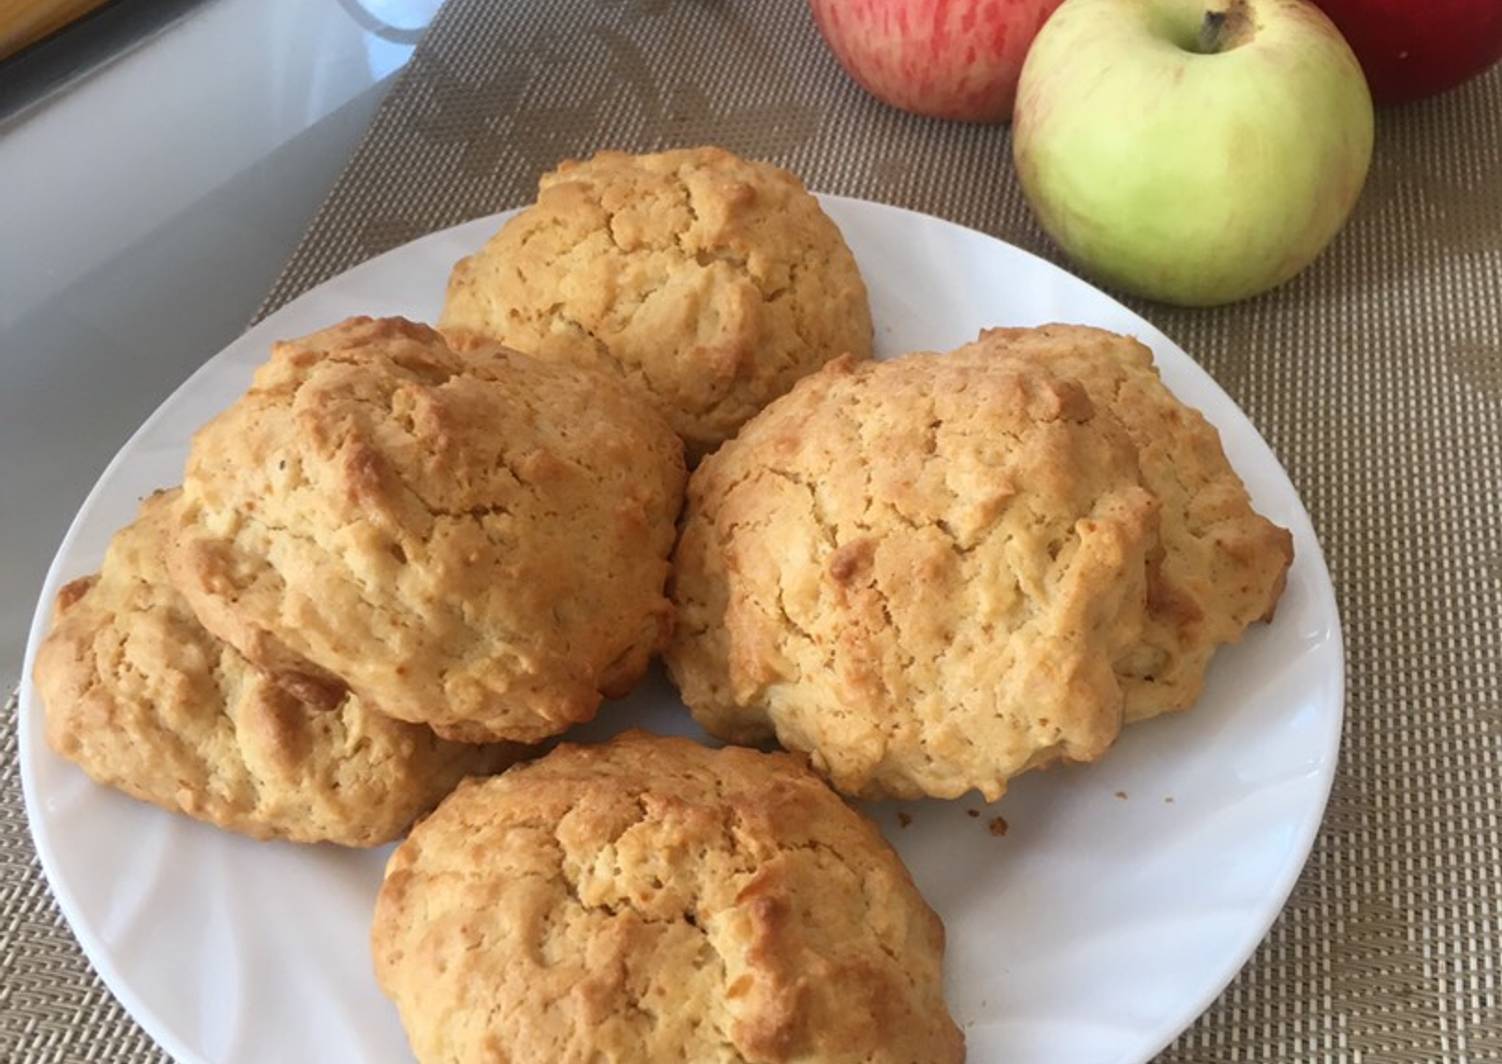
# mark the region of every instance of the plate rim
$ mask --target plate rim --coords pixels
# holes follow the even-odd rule
[[[1148,1062],[1188,1029],[1213,1005],[1267,937],[1306,867],[1324,819],[1340,762],[1346,706],[1348,664],[1339,603],[1317,528],[1281,459],[1249,416],[1190,353],[1141,314],[1089,280],[1037,254],[987,232],[906,207],[849,196],[815,192],[820,202],[855,211],[869,210],[906,216],[907,224],[936,225],[995,244],[1093,291],[1097,297],[1151,330],[1152,336],[1185,357],[1213,393],[1240,417],[1272,462],[1272,470],[1293,506],[1292,517],[1303,524],[1314,552],[1300,549],[1300,559],[1309,562],[1320,610],[1331,618],[1328,640],[1334,660],[1332,708],[1324,719],[1318,802],[1309,805],[1299,825],[1290,854],[1269,888],[1257,917],[1194,1002],[1177,1011],[1143,1042],[1154,1047],[1137,1059]],[[83,522],[130,449],[165,413],[176,397],[202,376],[223,371],[216,364],[223,353],[255,333],[274,330],[275,322],[334,283],[421,243],[482,222],[498,226],[526,205],[467,219],[425,234],[366,259],[323,280],[244,329],[177,384],[116,450],[76,509],[47,568],[26,640],[17,703],[17,751],[27,825],[48,889],[95,974],[139,1026],[176,1061],[207,1064],[203,1057],[183,1044],[171,1026],[141,1000],[113,962],[109,950],[90,927],[60,870],[40,812],[32,759],[34,719],[41,711],[32,680],[36,652],[46,632],[63,566]]]

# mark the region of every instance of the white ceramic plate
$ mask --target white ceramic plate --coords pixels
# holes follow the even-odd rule
[[[1211,419],[1261,511],[1293,531],[1297,555],[1276,620],[1217,657],[1203,703],[1188,714],[1131,728],[1102,763],[1023,777],[994,811],[975,801],[905,803],[906,829],[890,803],[873,810],[948,928],[948,997],[976,1062],[1137,1062],[1154,1055],[1207,1006],[1251,953],[1282,906],[1311,845],[1334,773],[1342,712],[1343,656],[1335,599],[1308,516],[1271,451],[1232,402],[1185,353],[1125,307],[1052,265],[980,233],[889,206],[825,197],[869,283],[880,354],[957,346],[986,326],[1080,321],[1136,335],[1154,349],[1168,385]],[[138,803],[96,785],[45,747],[39,706],[28,680],[21,693],[21,755],[28,811],[43,865],[65,915],[102,978],[153,1037],[183,1062],[410,1061],[401,1027],[370,974],[366,930],[386,853],[256,843]],[[241,393],[274,339],[300,335],[356,313],[435,318],[451,263],[484,242],[504,215],[439,232],[369,261],[296,300],[211,359],[156,411],[111,463],[76,518],[53,563],[31,633],[26,675],[59,584],[96,568],[111,533],[132,518],[140,496],[178,481],[191,432]],[[584,734],[596,738],[630,724],[685,734],[698,733],[666,683],[658,675],[625,704],[608,705]],[[986,830],[995,814],[1011,824],[1004,839]]]

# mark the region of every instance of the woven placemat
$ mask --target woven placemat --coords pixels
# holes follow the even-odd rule
[[[1444,98],[1380,115],[1373,174],[1352,223],[1315,267],[1279,291],[1237,307],[1194,312],[1137,306],[1216,376],[1269,439],[1312,513],[1340,594],[1350,662],[1343,761],[1327,819],[1305,873],[1271,935],[1221,999],[1161,1058],[1169,1062],[1327,1060],[1395,1064],[1502,1060],[1502,352],[1502,69]],[[792,167],[814,188],[895,203],[950,218],[1055,258],[1026,209],[1010,167],[1007,131],[925,121],[884,109],[851,86],[820,44],[802,0],[580,2],[453,0],[442,10],[262,309],[263,314],[334,273],[420,234],[532,199],[537,175],[557,160],[609,146],[640,150],[708,141]],[[35,865],[20,806],[12,706],[0,728],[0,1061],[147,1061],[162,1057],[95,979],[57,914]]]

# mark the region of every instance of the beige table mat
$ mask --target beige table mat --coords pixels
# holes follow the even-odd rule
[[[1137,306],[1202,362],[1266,434],[1314,515],[1340,595],[1349,652],[1348,712],[1341,770],[1325,825],[1303,877],[1269,938],[1219,1001],[1161,1059],[1171,1061],[1502,1062],[1502,324],[1502,68],[1448,97],[1381,115],[1372,177],[1353,221],[1320,263],[1282,290],[1238,307],[1194,312]],[[356,262],[429,231],[532,199],[536,176],[556,160],[610,146],[641,149],[712,141],[792,167],[816,189],[890,202],[950,218],[1055,258],[1029,215],[1010,169],[1007,131],[928,122],[881,108],[848,83],[819,42],[802,0],[571,0],[452,0],[439,15],[264,307],[264,312]],[[34,863],[21,808],[12,710],[0,735],[0,1061],[147,1061],[161,1056],[95,979],[59,918]]]

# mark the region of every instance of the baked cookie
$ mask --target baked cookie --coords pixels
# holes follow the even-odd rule
[[[883,363],[836,361],[771,406],[693,474],[673,585],[679,625],[667,662],[686,702],[704,728],[729,741],[753,742],[773,734],[788,748],[804,750],[841,791],[861,795],[956,797],[975,787],[994,801],[1014,774],[1057,759],[1084,761],[1098,757],[1119,734],[1123,697],[1111,664],[1140,637],[1146,597],[1146,558],[1157,545],[1157,505],[1141,484],[1134,447],[1117,421],[1094,406],[1081,385],[1030,365],[920,353]]]
[[[1116,664],[1126,693],[1125,717],[1129,722],[1188,707],[1199,697],[1210,658],[1219,645],[1235,642],[1252,622],[1271,619],[1293,557],[1291,534],[1254,511],[1244,485],[1228,462],[1216,431],[1198,411],[1184,405],[1161,383],[1150,349],[1128,337],[1084,326],[1051,325],[1033,329],[994,329],[983,332],[979,340],[952,353],[950,357],[986,361],[1002,357],[1023,358],[1082,383],[1094,402],[1119,418],[1136,446],[1145,484],[1160,501],[1162,551],[1150,559],[1148,574],[1148,617],[1141,637]]]
[[[305,701],[335,703],[347,688],[395,718],[428,725],[450,739],[535,741],[593,716],[602,697],[626,693],[669,634],[672,613],[664,589],[685,474],[679,441],[663,421],[608,377],[569,366],[545,364],[489,344],[458,352],[432,329],[403,320],[357,318],[296,341],[277,344],[246,395],[196,434],[188,461],[173,578],[204,625]]]
[[[613,371],[642,388],[685,441],[692,461],[712,451],[746,420],[804,376],[840,354],[871,356],[872,326],[866,290],[843,236],[795,176],[711,147],[644,155],[603,152],[585,162],[566,162],[541,178],[537,203],[506,223],[481,251],[454,266],[441,325],[481,333],[543,359],[568,361]]]
[[[873,824],[848,807],[796,758],[738,748],[711,750],[690,741],[632,732],[599,746],[563,745],[534,764],[458,789],[391,857],[376,907],[372,937],[377,978],[400,1012],[416,1057],[423,1062],[475,1061],[640,1062],[939,1064],[963,1060],[963,1036],[948,1015],[942,993],[943,927]]]
[[[173,529],[174,490],[147,498],[137,519],[113,538],[99,574],[67,584],[59,594],[52,628],[38,651],[33,676],[45,708],[46,737],[55,751],[80,765],[94,780],[146,801],[250,836],[368,847],[394,839],[467,776],[500,771],[520,752],[508,744],[469,746],[442,741],[426,728],[386,719],[351,695],[329,711],[316,711],[297,702],[200,626],[167,579],[165,554]]]

